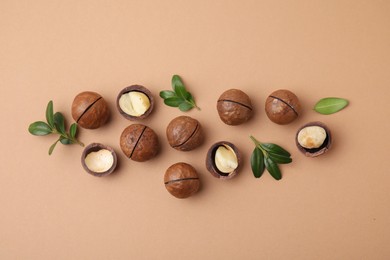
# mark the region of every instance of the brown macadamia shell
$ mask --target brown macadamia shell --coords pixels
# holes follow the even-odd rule
[[[189,151],[195,149],[203,143],[204,139],[203,131],[200,123],[195,119],[188,116],[180,116],[173,119],[168,125],[166,131],[166,135],[169,143],[171,147],[177,150],[182,151]]]
[[[73,101],[71,110],[73,119],[77,122],[80,127],[87,129],[94,129],[98,128],[106,123],[109,117],[109,109],[107,104],[103,97],[95,92],[87,91],[78,94]]]
[[[247,121],[252,117],[253,113],[253,109],[251,101],[248,95],[242,91],[237,89],[230,89],[222,93],[217,102],[217,110],[220,118],[225,124],[232,125],[239,125]]]
[[[166,170],[164,177],[164,183],[167,190],[170,194],[177,198],[181,199],[190,197],[198,191],[200,186],[200,181],[197,172],[195,168],[189,164],[183,162],[179,162],[172,165]]]
[[[110,147],[99,143],[92,143],[85,147],[83,151],[81,158],[81,163],[86,172],[94,176],[98,177],[102,177],[111,174],[115,169],[117,165],[117,157],[116,153],[113,148]],[[97,152],[104,149],[110,151],[112,156],[113,156],[113,162],[111,167],[107,170],[103,172],[95,172],[90,169],[87,165],[85,161],[86,157],[91,153],[93,152]]]
[[[139,162],[143,162],[149,160],[153,158],[158,154],[160,147],[158,137],[154,131],[150,127],[140,124],[132,124],[124,129],[120,137],[120,146],[124,154],[129,158],[135,161]]]
[[[145,119],[146,118],[150,115],[154,108],[154,104],[155,102],[152,94],[148,89],[143,86],[139,85],[133,85],[125,88],[121,90],[117,97],[116,105],[119,112],[124,118],[134,121],[135,120]],[[146,95],[149,100],[150,104],[150,106],[145,113],[139,116],[134,116],[130,115],[123,111],[121,107],[120,106],[119,101],[122,96],[123,95],[133,91],[140,92]]]
[[[266,113],[269,119],[273,122],[281,125],[288,124],[295,120],[299,116],[301,112],[301,106],[298,97],[292,92],[288,90],[283,89],[272,92],[269,96],[266,101],[265,108]]]
[[[233,144],[227,141],[221,141],[213,144],[209,149],[206,156],[206,162],[205,160],[207,170],[215,177],[223,180],[230,179],[236,176],[238,173],[241,167],[242,163],[242,157],[240,152],[237,147]],[[219,170],[216,165],[215,160],[215,156],[217,149],[221,146],[229,146],[234,152],[237,158],[238,166],[235,170],[229,173],[224,173],[220,171]]]
[[[327,152],[331,148],[332,142],[332,137],[330,129],[323,123],[318,121],[313,121],[315,122],[310,122],[306,124],[299,128],[296,134],[295,139],[296,145],[299,151],[303,153],[305,156],[310,157],[316,157],[321,155]],[[306,148],[300,145],[300,144],[298,140],[298,135],[301,130],[310,126],[318,126],[324,129],[326,133],[326,137],[323,144],[320,147],[311,149]]]

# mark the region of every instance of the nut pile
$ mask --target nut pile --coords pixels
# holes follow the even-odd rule
[[[153,129],[146,125],[138,123],[132,123],[124,129],[119,139],[120,147],[126,157],[137,162],[143,162],[153,159],[160,152],[160,143],[157,135]],[[79,126],[86,129],[95,129],[104,125],[108,120],[110,113],[107,103],[101,95],[95,92],[85,91],[75,96],[71,109],[72,116]],[[213,144],[208,150],[205,161],[206,168],[212,176],[221,179],[231,179],[238,174],[242,164],[242,156],[240,151],[233,143],[226,141],[220,141]],[[200,122],[196,119],[183,115],[172,119],[166,127],[166,137],[171,148],[183,152],[188,152],[197,148],[204,143],[204,133]],[[155,106],[155,100],[150,90],[140,85],[131,85],[121,90],[117,96],[116,105],[118,111],[126,120],[137,121],[147,118],[152,112]],[[230,126],[237,126],[249,121],[254,113],[251,99],[246,93],[238,89],[229,89],[222,93],[216,102],[216,109],[222,122]],[[187,198],[193,195],[199,190],[200,180],[196,169],[190,164],[183,162],[178,162],[167,168],[164,177],[164,183],[168,192],[176,198]],[[323,154],[331,148],[332,139],[330,130],[324,123],[316,121],[308,123],[299,128],[296,134],[295,141],[298,150],[308,157],[315,157]],[[272,92],[267,98],[265,104],[265,112],[270,121],[280,125],[290,124],[300,116],[302,109],[299,99],[293,92],[283,89]],[[80,162],[87,173],[99,177],[109,175],[114,171],[117,164],[117,155],[111,147],[98,143],[93,143],[84,148]],[[173,91],[165,91],[159,92],[165,104],[174,107],[178,107],[183,112],[195,107],[200,110],[196,105],[191,94],[185,88],[179,77],[176,74],[173,78]],[[257,153],[264,152],[266,165],[272,159],[279,163],[287,163],[291,162],[290,154],[277,145],[267,143],[261,144],[253,138],[258,147]],[[272,149],[280,150],[280,154],[275,154]],[[74,128],[71,136],[76,135],[76,128]],[[42,135],[37,129],[36,135]],[[255,161],[259,166],[262,161]]]

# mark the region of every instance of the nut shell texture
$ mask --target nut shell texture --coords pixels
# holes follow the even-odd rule
[[[85,147],[82,154],[81,159],[81,163],[86,172],[94,176],[101,177],[111,174],[115,169],[117,164],[117,156],[115,152],[111,147],[98,143],[91,143],[91,144]],[[99,172],[94,172],[90,170],[87,166],[85,162],[86,157],[92,152],[96,152],[102,150],[102,149],[106,149],[106,150],[110,151],[113,157],[113,163],[111,167],[107,171],[98,173]]]
[[[136,120],[143,119],[149,116],[153,110],[154,108],[154,99],[152,94],[148,89],[143,86],[139,85],[134,85],[124,88],[119,94],[118,93],[116,105],[117,103],[117,108],[121,115],[125,118],[129,120]],[[150,104],[150,106],[147,111],[143,114],[139,116],[133,116],[128,114],[122,110],[119,104],[119,101],[122,95],[133,91],[135,91],[140,92],[144,94],[148,97]]]
[[[221,141],[212,145],[209,149],[206,156],[206,167],[207,169],[214,177],[222,179],[228,179],[232,178],[237,175],[241,167],[242,161],[242,157],[240,152],[237,147],[233,144],[229,142],[225,141]],[[237,158],[238,166],[235,170],[229,173],[224,173],[218,170],[218,169],[215,162],[215,156],[217,149],[221,146],[229,146],[234,152]]]
[[[166,135],[169,143],[171,147],[180,151],[189,151],[194,149],[199,146],[203,143],[204,139],[202,128],[200,124],[197,120],[192,118],[188,116],[180,116],[173,119],[168,125],[166,131]]]
[[[140,124],[133,124],[124,129],[121,135],[120,140],[120,146],[124,154],[129,158],[135,161],[141,162],[149,160],[153,158],[157,155],[160,148],[158,138],[156,134],[150,127]]]
[[[300,115],[301,111],[301,106],[297,96],[289,90],[285,90],[281,89],[283,90],[278,90],[270,94],[266,101],[265,110],[268,117],[272,122],[276,123],[281,125],[290,123],[294,120]]]
[[[299,128],[296,134],[295,140],[298,150],[308,157],[316,157],[325,153],[331,148],[332,142],[332,137],[331,132],[327,126],[324,123],[316,121],[314,122],[310,122],[306,124]],[[302,146],[300,144],[298,140],[298,135],[301,130],[310,126],[318,126],[324,129],[327,135],[323,143],[320,147],[316,148],[309,149]]]
[[[72,105],[72,115],[73,119],[77,122],[80,127],[87,129],[95,129],[105,124],[109,117],[109,109],[103,97],[97,93],[88,91],[78,94],[74,99]]]
[[[189,164],[183,162],[179,162],[170,166],[166,171],[164,177],[164,183],[166,188],[169,193],[177,198],[187,198],[197,192],[200,186],[200,181],[197,173],[194,167]]]
[[[243,123],[247,121],[251,118],[253,113],[253,109],[250,98],[247,94],[240,90],[236,89],[230,89],[221,94],[217,102],[217,109],[220,119],[225,123],[229,125],[238,125]]]

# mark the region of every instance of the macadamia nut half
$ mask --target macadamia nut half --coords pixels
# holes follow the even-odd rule
[[[154,100],[152,95],[150,91],[144,87],[139,85],[133,85],[123,89],[118,95],[117,100],[117,107],[121,115],[130,120],[134,120],[143,119],[147,117],[152,112],[154,105]]]

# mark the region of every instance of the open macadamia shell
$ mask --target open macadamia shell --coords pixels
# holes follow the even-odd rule
[[[240,152],[237,147],[233,144],[227,141],[221,141],[212,145],[209,149],[206,156],[206,162],[205,160],[207,170],[211,173],[214,177],[222,179],[230,179],[236,176],[238,173],[241,167],[242,161],[242,157]],[[217,149],[222,146],[229,147],[233,151],[237,160],[237,167],[232,171],[228,173],[225,173],[219,170],[216,164],[216,155]]]
[[[292,92],[284,89],[280,89],[270,94],[266,100],[265,109],[267,115],[270,120],[275,123],[281,125],[288,124],[295,120],[299,116],[301,112],[301,105],[299,100],[297,96]]]
[[[146,118],[150,115],[154,108],[154,104],[155,102],[152,94],[148,89],[143,86],[139,85],[133,85],[125,88],[121,90],[117,97],[116,105],[119,112],[124,118],[134,121],[135,120],[145,119]],[[137,116],[131,115],[127,113],[121,108],[120,103],[121,96],[130,92],[139,92],[143,94],[148,98],[149,102],[149,108],[141,115]]]
[[[190,197],[198,191],[200,186],[200,181],[196,169],[192,165],[183,162],[179,162],[172,165],[166,170],[164,177],[164,183],[167,190],[170,194],[177,198],[181,199]]]
[[[310,122],[304,125],[298,129],[295,139],[298,150],[308,157],[316,157],[325,153],[331,148],[332,141],[332,137],[331,132],[327,126],[324,123],[317,121],[313,122]],[[303,129],[312,126],[316,126],[320,127],[324,129],[326,133],[326,137],[323,143],[320,147],[316,148],[309,149],[304,147],[299,143],[298,138],[299,132]]]
[[[73,101],[71,110],[73,119],[77,122],[80,127],[87,129],[94,129],[98,128],[106,123],[109,117],[109,109],[107,104],[103,97],[99,94],[95,92],[87,91],[80,93],[75,97]]]
[[[135,161],[139,162],[143,162],[149,160],[153,158],[158,154],[160,147],[158,137],[154,131],[150,127],[140,124],[133,124],[125,128],[120,137],[120,146],[124,154],[129,158]]]
[[[90,145],[86,146],[82,154],[81,161],[82,165],[86,172],[94,176],[101,177],[111,174],[115,170],[117,163],[117,156],[115,152],[111,147],[98,143],[91,143]]]
[[[198,120],[195,119],[188,116],[180,116],[173,119],[168,125],[166,131],[166,135],[169,143],[171,147],[177,150],[182,151],[189,151],[194,149],[201,145],[204,141],[204,137],[201,125]]]
[[[253,109],[251,101],[248,95],[242,91],[238,89],[229,89],[221,94],[217,102],[217,110],[220,118],[225,124],[232,125],[239,125],[247,121],[251,118],[253,113]]]

